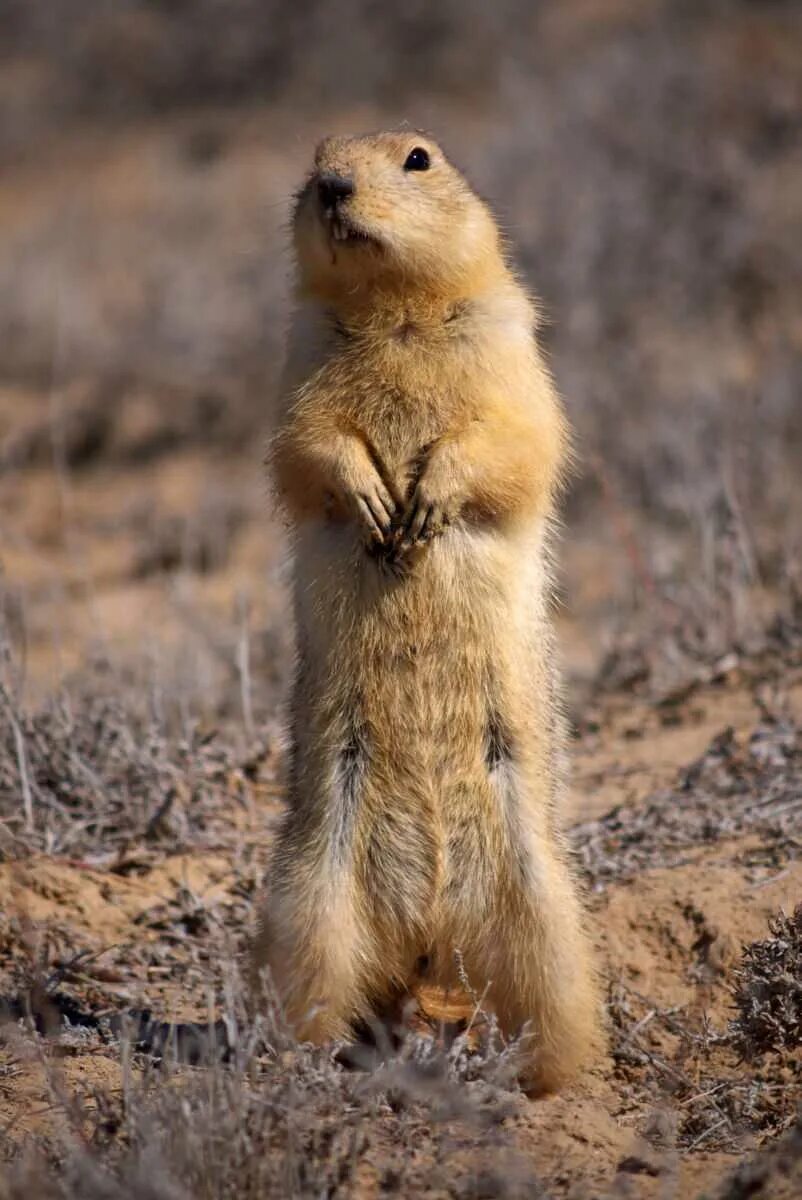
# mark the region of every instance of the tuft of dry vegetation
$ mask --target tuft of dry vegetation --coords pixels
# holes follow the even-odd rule
[[[47,1070],[51,1101],[64,1113],[65,1127],[60,1137],[44,1139],[4,1175],[5,1194],[15,1198],[33,1185],[67,1200],[98,1196],[134,1200],[191,1196],[200,1200],[348,1195],[364,1181],[388,1195],[510,1196],[542,1194],[531,1166],[514,1153],[511,1134],[503,1126],[522,1104],[509,1063],[515,1047],[505,1046],[491,1017],[486,1021],[481,1043],[469,1045],[470,1030],[452,1039],[407,1031],[391,1044],[380,1027],[372,1053],[375,1065],[368,1073],[342,1069],[335,1047],[319,1049],[291,1044],[269,1002],[266,1017],[251,1018],[235,965],[226,968],[224,1013],[220,1021],[228,1047],[223,1062],[213,1028],[194,1060],[196,1069],[189,1073],[177,1038],[161,1043],[156,1064],[136,1051],[135,1021],[114,1022],[109,1043],[109,1022],[96,1023],[90,1035],[99,1053],[123,1055],[122,1087],[110,1090],[95,1086],[68,1093],[55,1062]],[[64,1047],[78,1031],[65,1019]],[[18,1034],[10,1043],[22,1055],[25,1045]],[[454,1151],[461,1153],[457,1170],[448,1165]]]
[[[621,982],[611,988],[609,1007],[613,1033],[613,1056],[620,1078],[639,1095],[641,1106],[653,1108],[642,1127],[645,1140],[658,1147],[679,1147],[687,1151],[723,1148],[737,1154],[753,1138],[766,1143],[792,1126],[798,1111],[798,1089],[793,1085],[794,1074],[774,1059],[747,1076],[738,1070],[733,1033],[726,1028],[717,1030],[708,1019],[682,1006],[662,1007]]]
[[[802,903],[790,915],[780,914],[769,922],[770,937],[744,947],[740,965],[735,972],[734,998],[737,1012],[733,1027],[736,1044],[741,1053],[750,1061],[771,1050],[795,1050],[802,1046]]]

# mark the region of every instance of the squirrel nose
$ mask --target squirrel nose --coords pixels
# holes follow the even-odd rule
[[[354,193],[354,184],[351,179],[332,172],[328,172],[320,175],[318,182],[318,192],[321,203],[325,209],[332,209],[342,200]]]

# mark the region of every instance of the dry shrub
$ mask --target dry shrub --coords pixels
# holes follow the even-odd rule
[[[736,1045],[745,1058],[752,1060],[770,1051],[794,1050],[802,1046],[802,904],[798,904],[791,917],[781,913],[769,921],[770,937],[752,943],[744,948],[740,965],[735,974],[734,996],[737,1012],[733,1027]]]
[[[734,1040],[731,1030],[716,1030],[706,1017],[700,1018],[693,1005],[665,1008],[620,981],[611,985],[608,1002],[612,1040],[611,1048],[619,1083],[643,1110],[651,1110],[642,1131],[646,1140],[663,1149],[677,1146],[688,1152],[720,1149],[739,1154],[747,1147],[770,1141],[793,1125],[797,1109],[798,1094],[775,1057],[746,1074],[733,1052]]]

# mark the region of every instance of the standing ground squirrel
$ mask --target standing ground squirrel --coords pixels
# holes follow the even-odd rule
[[[528,1027],[526,1077],[532,1091],[550,1091],[570,1078],[599,1044],[599,1002],[589,943],[560,825],[563,735],[550,620],[549,532],[567,443],[565,419],[535,342],[535,307],[508,266],[494,218],[432,140],[405,132],[325,139],[293,214],[299,290],[277,429],[268,456],[276,491],[293,527],[298,664],[292,706],[288,811],[275,845],[253,965],[268,968],[288,1019],[301,1039],[338,1038],[400,994],[425,963],[429,982],[449,988],[457,982],[456,958],[509,1035]]]

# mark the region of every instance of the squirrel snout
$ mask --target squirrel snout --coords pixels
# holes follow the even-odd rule
[[[319,199],[324,209],[333,209],[343,200],[352,195],[355,189],[353,181],[349,178],[332,172],[327,172],[320,175],[317,183]]]

